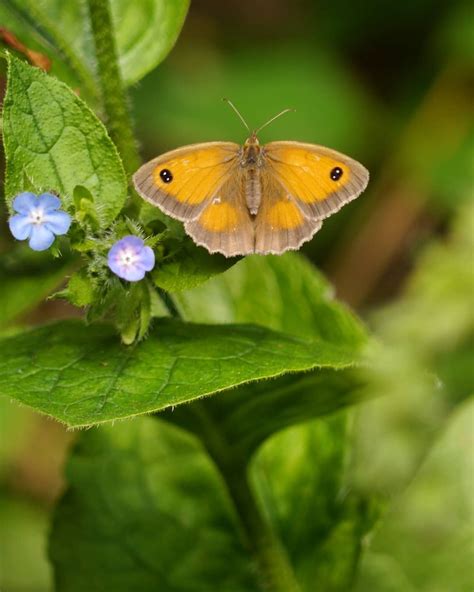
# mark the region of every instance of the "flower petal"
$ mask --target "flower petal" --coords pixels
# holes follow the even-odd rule
[[[14,210],[21,214],[28,215],[31,210],[39,205],[37,196],[30,192],[24,192],[15,197],[12,204]]]
[[[116,274],[124,279],[131,282],[139,281],[143,279],[145,275],[145,270],[137,265],[130,265],[123,269],[123,275]]]
[[[16,239],[20,240],[24,240],[29,238],[33,226],[28,216],[18,214],[11,217],[8,222],[10,230],[12,234]]]
[[[39,196],[39,201],[41,206],[45,212],[50,212],[50,211],[59,209],[61,206],[61,200],[56,196],[49,193],[44,193]]]
[[[45,227],[56,235],[61,235],[66,234],[69,229],[71,222],[71,217],[66,212],[62,211],[49,211],[44,215],[43,222]]]
[[[36,251],[40,251],[48,249],[54,241],[55,236],[53,232],[45,227],[46,226],[39,224],[41,225],[33,225],[30,238],[29,243],[30,248]]]
[[[141,250],[140,256],[140,263],[143,269],[147,271],[152,270],[155,264],[155,256],[153,251],[150,247],[146,246]]]
[[[144,241],[140,238],[136,236],[132,235],[127,235],[115,244],[120,244],[122,248],[128,247],[133,249],[138,252],[144,245]]]

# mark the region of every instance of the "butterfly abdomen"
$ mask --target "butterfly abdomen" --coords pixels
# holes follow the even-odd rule
[[[244,146],[241,164],[243,170],[242,181],[244,185],[242,189],[244,193],[247,206],[251,215],[255,216],[258,212],[262,197],[261,178],[262,152],[256,137],[251,136]]]
[[[262,194],[260,171],[256,168],[252,168],[245,169],[245,173],[243,176],[244,187],[243,188],[247,207],[248,207],[250,214],[254,216],[258,213],[259,207],[261,202]]]

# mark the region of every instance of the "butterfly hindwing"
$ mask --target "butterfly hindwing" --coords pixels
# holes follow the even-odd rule
[[[287,250],[296,250],[305,242],[309,240],[322,227],[322,222],[308,216],[293,197],[270,171],[264,171],[262,175],[262,192],[264,196],[255,219],[255,252],[259,254],[280,254]]]
[[[197,244],[205,247],[210,253],[219,252],[228,257],[238,255],[250,254],[254,252],[254,228],[253,221],[246,205],[241,173],[238,169],[225,182],[219,190],[201,211],[199,216],[195,219],[185,223],[185,230]]]

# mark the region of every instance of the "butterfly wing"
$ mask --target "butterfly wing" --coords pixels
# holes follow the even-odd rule
[[[300,206],[298,202],[272,171],[264,169],[261,176],[262,192],[262,200],[257,214],[255,218],[255,252],[259,254],[280,254],[288,250],[297,250],[303,242],[310,240],[315,233],[321,228],[322,222],[318,219],[310,217]]]
[[[196,244],[203,246],[211,253],[219,252],[228,257],[239,255],[246,255],[254,252],[254,238],[255,234],[253,222],[246,204],[241,171],[237,169],[225,182],[210,202],[206,204],[197,218],[185,223],[185,231],[192,237]]]
[[[268,143],[264,148],[265,165],[268,170],[293,198],[306,216],[320,220],[329,216],[362,193],[368,184],[369,174],[366,168],[356,161],[334,150],[322,146],[288,141],[281,141]]]
[[[204,208],[215,196],[231,176],[238,164],[238,157],[240,148],[238,144],[227,142],[211,142],[207,143],[190,145],[166,153],[150,161],[144,165],[134,174],[133,179],[136,190],[145,200],[158,207],[167,214],[181,221],[187,221],[196,219]]]
[[[167,153],[143,165],[132,178],[137,191],[143,198],[173,217],[184,222],[186,231],[198,245],[205,246],[211,253],[219,252],[227,256],[252,253],[254,249],[254,231],[252,221],[246,205],[239,159],[241,148],[238,144],[223,142],[213,142],[187,146]]]

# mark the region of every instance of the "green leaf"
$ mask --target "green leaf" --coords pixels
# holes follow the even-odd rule
[[[37,47],[48,53],[55,52],[53,64],[60,60],[64,62],[80,83],[84,85],[90,96],[96,98],[96,90],[94,89],[95,65],[94,45],[87,13],[80,1],[64,2],[57,0],[44,0],[40,3],[29,0],[6,0],[6,7],[0,7],[0,15],[4,19],[2,23],[28,42],[32,39]],[[164,60],[175,43],[183,26],[189,5],[189,0],[137,0],[131,3],[124,0],[111,0],[111,9],[114,22],[119,64],[124,82],[128,85],[135,83]]]
[[[4,0],[0,5],[0,21],[4,27],[15,34],[19,40],[30,48],[40,52],[49,57],[51,61],[51,73],[74,88],[79,87],[83,98],[97,102],[98,98],[95,76],[94,59],[90,37],[90,29],[80,2],[63,2],[59,0],[43,0],[40,4],[34,0]],[[78,35],[78,23],[82,23],[80,29],[83,35]]]
[[[255,256],[247,257],[225,273],[213,279],[201,287],[176,296],[177,301],[185,317],[189,320],[204,322],[250,322],[297,335],[310,336],[317,336],[331,343],[351,345],[359,344],[366,340],[366,332],[360,321],[341,303],[335,300],[332,287],[322,274],[302,256],[296,253],[287,253],[282,256]]]
[[[61,261],[52,263],[50,254],[34,253],[30,250],[19,247],[11,253],[3,254],[0,266],[0,327],[8,325],[18,317],[30,311],[40,302],[53,292],[63,280],[72,262]],[[45,269],[46,261],[51,265]]]
[[[252,474],[255,488],[259,495],[260,501],[286,548],[302,589],[309,592],[314,590],[314,582],[318,582],[318,589],[327,592],[345,592],[350,589],[363,535],[372,527],[374,514],[370,504],[349,490],[346,469],[347,446],[349,439],[346,414],[337,414],[324,421],[315,421],[291,428],[273,436],[262,446],[252,464]]]
[[[57,508],[50,543],[50,555],[54,565],[58,592],[152,590],[183,592],[220,589],[229,592],[255,592],[267,588],[259,579],[256,561],[245,541],[236,510],[216,468],[198,441],[183,432],[156,419],[142,418],[134,421],[84,432],[68,463],[66,474],[70,487]],[[345,493],[345,420],[339,416],[328,422],[317,422],[290,430],[271,439],[262,450],[252,468],[253,483],[259,494],[260,506],[284,542],[288,554],[293,561],[302,592],[313,592],[316,580],[325,592],[345,592],[350,582],[361,539],[371,522],[369,508],[352,495]],[[227,447],[232,442],[223,439],[220,446]],[[79,558],[83,567],[75,570]]]
[[[125,202],[127,187],[125,175],[119,156],[103,125],[83,102],[66,85],[10,55],[8,59],[9,67],[8,84],[3,113],[3,128],[6,159],[6,192],[8,204],[17,193],[32,185],[38,190],[57,191],[67,208],[74,208],[74,188],[80,184],[91,193],[98,219],[104,227],[108,226],[118,214]]]
[[[67,287],[63,290],[55,295],[55,297],[60,297],[65,299],[75,306],[80,307],[86,307],[93,303],[93,302],[96,297],[96,287],[92,279],[88,276],[87,271],[83,268],[74,273],[69,280]]]
[[[89,425],[158,410],[251,381],[319,367],[345,368],[354,364],[359,352],[357,348],[331,344],[319,339],[303,339],[251,325],[236,325],[220,326],[189,324],[163,318],[146,341],[135,347],[123,347],[110,327],[97,324],[88,327],[77,321],[65,321],[42,327],[1,341],[2,356],[0,360],[0,394],[16,399],[71,426]]]
[[[163,61],[175,43],[184,23],[190,0],[138,0],[131,3],[127,0],[112,0],[111,5],[113,18],[115,23],[117,47],[122,76],[127,85],[135,83]]]
[[[154,419],[142,418],[135,421],[118,424],[112,428],[104,427],[83,434],[68,463],[66,472],[70,487],[56,511],[50,546],[50,554],[55,568],[56,590],[60,592],[101,592],[105,590],[152,592],[204,591],[217,589],[229,592],[258,592],[255,570],[241,540],[234,512],[215,467],[196,440],[183,432]],[[79,560],[82,569],[76,569]]]
[[[203,401],[203,405],[220,429],[232,442],[233,453],[239,458],[249,458],[266,438],[282,429],[315,417],[324,417],[340,409],[360,402],[367,394],[358,372],[353,369],[338,370],[330,369],[319,369],[298,375],[290,374],[274,379],[243,385],[226,393],[225,397],[214,398]],[[206,423],[199,424],[193,409],[187,406],[166,410],[162,417],[203,437],[208,427]]]
[[[190,289],[198,286],[204,283],[211,277],[227,270],[238,261],[238,258],[227,258],[219,254],[210,255],[204,248],[196,246],[189,238],[181,242],[180,247],[174,254],[167,257],[157,265],[152,275],[154,283],[159,287],[169,292],[178,292]]]
[[[280,257],[247,257],[225,273],[212,279],[203,286],[175,296],[182,313],[188,320],[210,322],[252,322],[307,338],[322,339],[324,343],[357,351],[364,347],[367,337],[361,322],[333,297],[331,287],[322,275],[299,254],[288,253]],[[318,369],[303,375],[290,375],[263,382],[245,385],[231,391],[224,396],[203,401],[203,406],[233,442],[236,453],[244,458],[250,456],[264,439],[278,430],[310,418],[329,414],[340,408],[359,402],[364,394],[362,378],[352,369],[347,368],[336,372],[332,369]],[[185,405],[163,417],[205,437],[206,425],[199,425],[192,411]]]

